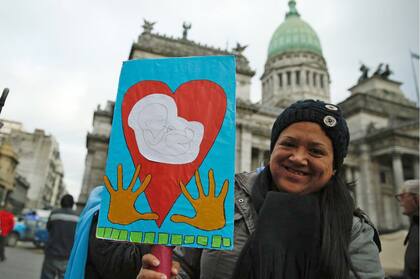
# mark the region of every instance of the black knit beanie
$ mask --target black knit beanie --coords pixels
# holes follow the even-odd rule
[[[347,154],[349,141],[349,133],[346,121],[345,120],[339,107],[335,105],[329,104],[319,100],[302,100],[295,103],[286,108],[277,118],[272,127],[270,153],[272,152],[278,138],[282,131],[290,125],[297,122],[307,121],[317,123],[325,132],[332,142],[334,154],[334,169],[338,169],[342,166],[343,161]]]

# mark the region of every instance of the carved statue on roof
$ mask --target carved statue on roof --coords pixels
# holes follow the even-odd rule
[[[381,75],[383,71],[382,70],[383,63],[380,63],[377,68],[375,72],[373,73],[374,77],[376,75]]]
[[[363,74],[359,77],[358,81],[359,83],[364,80],[368,79],[368,73],[370,69],[364,64],[362,63],[359,69],[362,73]]]
[[[384,70],[382,69],[383,65],[383,63],[380,63],[377,68],[376,70],[373,74],[374,76],[378,76],[384,79],[388,79],[391,74],[393,73],[390,68],[388,63],[385,65],[385,69]]]
[[[385,69],[381,74],[380,74],[382,78],[386,79],[390,78],[389,77],[393,72],[394,71],[390,70],[390,68],[388,64],[386,64]]]
[[[186,40],[188,35],[188,30],[191,29],[191,25],[192,27],[191,23],[183,22],[183,26],[182,24],[183,30],[183,36],[182,38]]]
[[[242,55],[242,52],[249,46],[247,45],[241,45],[241,44],[237,42],[236,44],[236,48],[235,46],[232,50],[233,51],[235,55]]]
[[[143,33],[151,33],[151,32],[153,29],[153,27],[156,22],[152,22],[145,19],[144,18],[144,23],[142,27],[143,27]]]

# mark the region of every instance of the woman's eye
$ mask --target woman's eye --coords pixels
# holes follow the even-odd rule
[[[312,148],[311,150],[310,148],[310,152],[313,154],[318,155],[325,155],[325,154],[324,150],[316,148]]]
[[[280,145],[287,147],[293,147],[296,145],[294,143],[289,141],[284,141],[286,142],[281,142]]]

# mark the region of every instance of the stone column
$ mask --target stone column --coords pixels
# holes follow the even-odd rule
[[[393,178],[394,176],[394,188],[396,193],[399,193],[404,182],[403,167],[401,158],[401,154],[397,153],[393,153],[392,156]],[[408,219],[403,216],[402,212],[402,208],[398,205],[398,209],[399,221],[400,225],[407,226],[408,224]]]
[[[260,149],[258,149],[258,167],[260,167],[264,165],[264,150]]]
[[[360,181],[360,172],[358,168],[355,168],[353,174],[354,180],[356,184],[355,187],[355,191],[356,195],[355,200],[357,207],[363,208],[363,192],[362,187]]]
[[[242,126],[241,135],[241,146],[240,155],[241,153],[240,160],[240,172],[246,171],[250,171],[251,169],[252,155],[252,135],[251,133],[246,127]]]
[[[394,181],[394,190],[395,188],[396,192],[399,192],[402,186],[404,181],[403,168],[401,157],[401,154],[397,153],[394,153],[392,156],[392,162]]]
[[[345,173],[346,183],[353,182],[354,180],[353,175],[353,171],[351,166],[345,166]],[[356,186],[353,190],[352,195],[356,203],[357,203],[357,188]]]
[[[352,167],[347,165],[346,167],[345,165],[345,174],[346,182],[351,182],[353,179],[352,171]]]
[[[296,77],[295,72],[292,68],[292,70],[290,70],[291,83],[290,86],[293,90],[294,89],[296,84]]]
[[[369,152],[369,148],[367,144],[362,144],[361,148],[360,175],[360,190],[364,193],[363,197],[363,201],[361,204],[361,208],[366,211],[370,218],[372,222],[376,225],[378,220],[377,216],[376,207],[376,194],[372,185],[371,160]]]
[[[278,95],[279,89],[280,91],[279,80],[279,75],[278,77],[279,73],[277,72],[271,76],[273,76],[273,95]]]

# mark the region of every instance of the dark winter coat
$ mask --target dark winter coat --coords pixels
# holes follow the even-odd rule
[[[419,279],[419,216],[417,215],[412,217],[411,218],[411,223],[409,231],[405,241],[407,247],[405,255],[404,278],[409,279]]]
[[[70,255],[74,240],[76,226],[79,219],[77,213],[73,210],[69,208],[60,208],[52,211],[49,217],[47,224],[48,236],[48,240],[45,247],[45,253],[46,257],[53,258],[59,260],[67,260]]]
[[[251,193],[252,187],[257,176],[255,172],[243,173],[235,175],[235,199],[234,230],[234,251],[228,251],[186,248],[177,247],[174,251],[176,258],[181,264],[182,268],[177,278],[188,279],[222,279],[231,278],[238,258],[243,248],[249,237],[256,229],[257,214],[251,201]],[[375,244],[374,239],[375,230],[366,218],[354,217],[349,248],[349,254],[354,267],[362,279],[380,279],[384,278],[384,273],[379,260],[378,246]],[[352,272],[349,278],[355,278]]]

